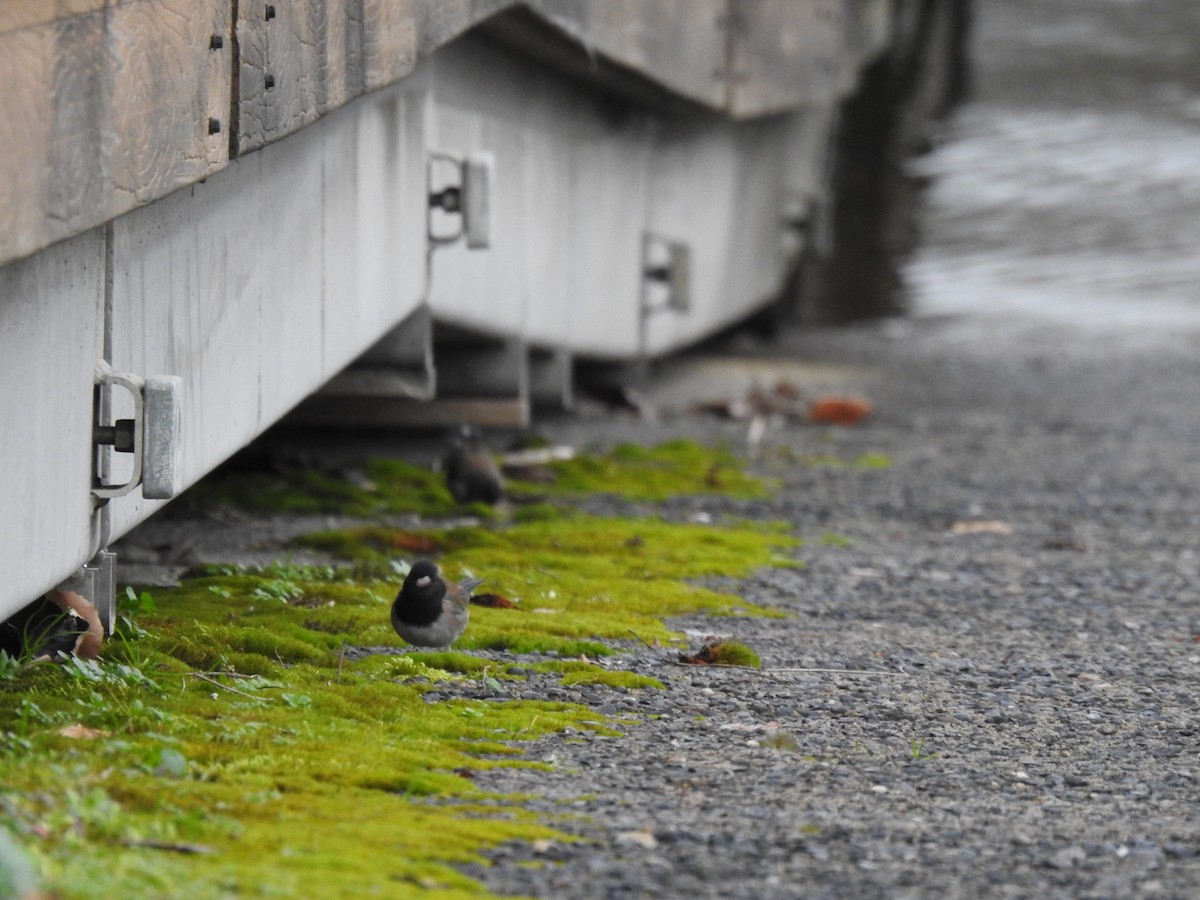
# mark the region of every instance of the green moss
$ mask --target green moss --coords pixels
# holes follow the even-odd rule
[[[470,574],[486,579],[485,588],[517,602],[516,609],[473,608],[470,628],[457,645],[463,648],[501,649],[519,653],[554,650],[564,657],[608,655],[614,651],[605,641],[672,640],[675,636],[662,621],[667,617],[702,612],[720,616],[745,614],[778,615],[775,611],[757,608],[738,597],[695,585],[694,580],[717,575],[738,576],[768,565],[794,565],[781,551],[798,543],[778,524],[719,527],[648,520],[609,519],[580,515],[565,521],[533,521],[502,529],[460,528],[429,533],[431,541],[446,551],[443,566],[448,577],[457,578]],[[379,565],[389,558],[390,529],[380,526],[363,527],[304,536],[301,543],[350,559]]]
[[[342,476],[302,467],[252,471],[219,471],[189,492],[187,502],[198,504],[228,504],[259,512],[338,514],[361,517],[413,513],[437,518],[465,512],[488,521],[496,512],[491,506],[477,503],[461,508],[448,493],[442,474],[395,459],[371,458],[360,463],[357,477]],[[556,480],[550,485],[509,481],[509,492],[517,497],[575,498],[590,493],[612,494],[637,500],[656,501],[680,494],[720,494],[744,498],[763,498],[770,493],[771,483],[745,473],[743,461],[727,449],[711,448],[690,440],[675,440],[650,449],[625,443],[604,454],[581,453],[572,460],[550,463]],[[558,516],[562,510],[550,504],[528,504],[514,512],[519,521]]]
[[[864,453],[850,459],[830,453],[815,454],[811,453],[801,453],[789,446],[780,446],[775,453],[774,463],[789,466],[798,464],[810,467],[844,468],[868,470],[889,469],[894,463],[889,455],[881,453]]]
[[[568,461],[555,462],[549,466],[557,477],[551,485],[523,485],[518,482],[510,483],[510,492],[557,497],[574,497],[594,493],[610,494],[638,500],[655,501],[686,494],[717,494],[754,499],[768,496],[771,484],[745,472],[743,462],[727,449],[708,447],[691,440],[674,440],[650,449],[632,444],[622,444],[603,454],[580,454]]]
[[[823,533],[820,538],[820,542],[826,546],[843,547],[847,547],[851,546],[853,542],[851,538],[833,533]]]
[[[302,541],[345,558],[346,566],[200,567],[175,590],[130,595],[122,636],[105,645],[106,662],[37,666],[0,677],[0,826],[11,831],[44,875],[46,891],[67,899],[98,896],[174,896],[186,882],[189,896],[478,896],[483,890],[454,867],[507,840],[566,839],[521,807],[519,798],[488,796],[468,776],[472,769],[537,764],[521,757],[519,742],[570,728],[613,734],[612,722],[580,705],[497,699],[528,670],[558,675],[564,685],[599,684],[630,690],[661,688],[656,680],[589,660],[674,637],[663,620],[684,613],[778,615],[697,583],[708,577],[742,575],[762,566],[794,564],[786,552],[797,543],[783,524],[685,525],[649,519],[603,519],[577,514],[564,504],[523,506],[510,526],[416,531],[371,526],[310,536]],[[434,554],[450,577],[478,574],[491,590],[517,602],[513,609],[477,607],[456,650],[353,657],[347,647],[404,645],[389,626],[388,608],[410,559]],[[681,443],[650,451],[625,448],[567,471],[551,497],[600,488],[647,500],[677,491],[716,490],[750,497],[763,489],[727,454]],[[346,486],[330,476],[306,475],[261,491],[251,503],[365,515],[402,509],[441,515],[454,509],[436,475],[382,462],[363,468],[369,483]],[[490,699],[428,702],[428,693],[465,680],[485,685]],[[555,654],[505,663],[471,654],[476,648]]]
[[[377,458],[365,461],[361,467],[361,477],[352,479],[307,468],[297,468],[280,471],[219,471],[189,492],[188,502],[200,504],[227,504],[255,511],[307,514],[331,513],[358,516],[405,513],[444,517],[459,510],[439,473],[398,460]],[[490,514],[490,508],[476,511]]]
[[[715,644],[712,655],[712,665],[739,666],[757,668],[761,668],[761,659],[757,653],[749,647],[741,642],[725,639]]]

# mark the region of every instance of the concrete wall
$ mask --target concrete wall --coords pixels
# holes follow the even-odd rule
[[[853,73],[882,45],[888,0],[541,0],[522,4],[497,0],[314,0],[268,7],[211,0],[78,0],[65,6],[21,3],[0,8],[0,71],[9,86],[0,104],[0,358],[0,413],[11,439],[0,443],[0,467],[12,480],[0,512],[0,616],[52,586],[162,503],[133,492],[93,510],[93,370],[98,359],[139,376],[168,373],[182,378],[181,476],[189,485],[264,430],[416,309],[432,310],[435,319],[564,354],[624,359],[673,351],[750,312],[772,297],[790,258],[782,212],[820,198],[829,135]],[[427,164],[431,153],[493,153],[495,229],[489,250],[439,247],[427,269]],[[691,309],[642,318],[645,235],[685,244],[691,257]],[[111,481],[121,481],[129,460],[103,450]],[[129,398],[112,390],[112,418],[128,414]]]

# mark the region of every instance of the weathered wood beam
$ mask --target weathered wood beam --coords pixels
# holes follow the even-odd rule
[[[228,160],[231,56],[228,38],[215,47],[213,37],[230,34],[229,0],[136,0],[104,6],[90,0],[64,3],[69,13],[47,18],[45,4],[21,3],[4,10],[0,28],[0,142],[0,264],[28,255],[58,240],[73,236],[220,170]]]
[[[806,105],[829,105],[850,88],[863,57],[885,41],[889,0],[376,0],[259,0],[235,4],[229,0],[5,0],[0,6],[0,137],[0,266],[211,176],[235,156],[249,153],[302,128],[362,94],[390,85],[411,73],[416,61],[484,21],[500,16],[508,35],[525,35],[522,47],[544,64],[574,60],[576,69],[629,75],[670,96],[742,119]]]

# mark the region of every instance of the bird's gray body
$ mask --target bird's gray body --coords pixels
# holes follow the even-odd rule
[[[503,477],[493,458],[479,435],[469,428],[465,428],[442,462],[448,488],[458,503],[482,502],[494,505],[504,494]]]
[[[427,561],[421,561],[414,565],[391,608],[391,622],[394,629],[404,640],[416,646],[446,648],[459,638],[466,628],[469,620],[469,603],[471,591],[483,582],[478,579],[468,579],[456,584],[443,579],[435,566]]]

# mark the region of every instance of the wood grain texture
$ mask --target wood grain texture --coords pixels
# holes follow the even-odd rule
[[[0,97],[0,263],[24,257],[56,241],[78,234],[217,171],[227,163],[230,85],[229,42],[220,50],[209,49],[212,35],[230,33],[228,0],[137,0],[0,33],[0,81],[7,87]]]
[[[413,0],[307,0],[301,3],[256,3],[239,5],[237,32],[240,51],[239,82],[239,131],[236,137],[236,154],[248,153],[301,128],[362,94],[398,81],[412,70],[417,58],[417,20]]]
[[[834,102],[853,85],[860,57],[876,48],[886,28],[886,0],[287,0],[238,3],[238,22],[231,22],[232,0],[10,0],[0,5],[0,142],[0,265],[112,219],[214,173],[227,164],[230,147],[241,156],[296,131],[356,98],[407,77],[418,60],[493,17],[542,23],[532,42],[558,44],[579,59],[605,60],[674,95],[742,118]],[[224,42],[210,50],[213,34]]]

